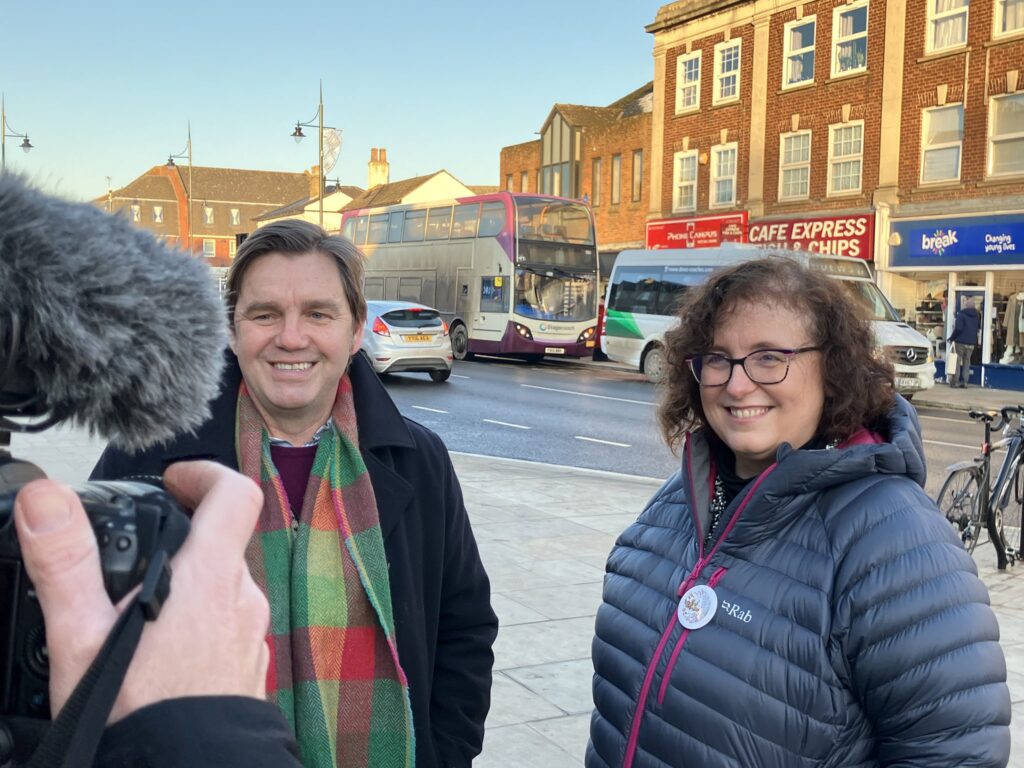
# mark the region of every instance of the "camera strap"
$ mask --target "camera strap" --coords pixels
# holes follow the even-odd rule
[[[170,590],[171,572],[167,552],[161,540],[161,545],[148,566],[139,592],[119,617],[96,657],[35,750],[26,768],[91,768],[111,712],[140,639],[145,623],[156,619]]]

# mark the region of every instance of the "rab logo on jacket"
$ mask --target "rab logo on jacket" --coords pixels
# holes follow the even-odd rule
[[[722,609],[726,615],[739,620],[745,623],[750,623],[753,617],[750,610],[744,610],[740,605],[723,600],[721,606]]]

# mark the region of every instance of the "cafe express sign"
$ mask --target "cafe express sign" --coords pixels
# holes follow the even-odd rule
[[[854,257],[871,260],[873,252],[873,214],[762,221],[750,223],[748,231],[748,242],[757,245],[849,257]]]

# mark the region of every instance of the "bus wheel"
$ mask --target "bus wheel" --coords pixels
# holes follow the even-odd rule
[[[658,384],[662,382],[666,375],[667,362],[664,350],[659,346],[653,346],[648,349],[643,358],[642,365],[643,372],[651,383]]]
[[[468,335],[465,325],[459,324],[453,327],[450,332],[451,343],[453,355],[456,360],[470,360],[473,356],[468,347]]]

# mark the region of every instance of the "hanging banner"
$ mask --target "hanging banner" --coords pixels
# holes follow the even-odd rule
[[[805,218],[781,219],[752,222],[749,227],[747,241],[756,245],[840,256],[854,257],[871,260],[873,256],[874,214],[858,214],[854,215]]]

